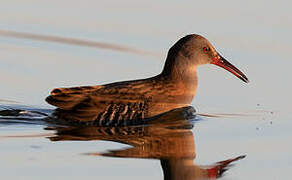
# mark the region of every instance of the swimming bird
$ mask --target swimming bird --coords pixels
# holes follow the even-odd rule
[[[238,69],[219,54],[207,39],[200,35],[194,34],[190,34],[180,39],[169,49],[164,67],[161,73],[153,77],[143,79],[119,82],[101,85],[91,86],[84,86],[68,88],[57,88],[52,90],[50,94],[46,99],[48,103],[57,107],[54,115],[58,118],[69,122],[73,122],[98,125],[103,126],[122,125],[131,121],[149,118],[174,109],[189,106],[196,93],[198,79],[196,71],[197,67],[204,64],[214,64],[227,70],[246,83],[250,80]]]

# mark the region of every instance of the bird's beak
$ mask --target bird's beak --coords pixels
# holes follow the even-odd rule
[[[214,57],[212,62],[210,63],[213,64],[214,64],[223,68],[227,70],[236,76],[243,81],[247,83],[249,82],[248,78],[238,69],[225,59],[225,58],[218,54],[218,56]]]

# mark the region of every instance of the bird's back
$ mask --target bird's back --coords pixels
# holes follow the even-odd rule
[[[59,88],[52,90],[51,95],[45,99],[48,103],[57,107],[54,115],[59,119],[71,122],[100,125],[101,126],[119,125],[129,123],[129,121],[140,120],[148,117],[153,114],[153,108],[149,108],[157,103],[153,102],[153,97],[157,100],[156,96],[160,96],[164,88],[162,83],[156,77],[147,79],[120,82],[97,86],[85,86],[69,88]]]

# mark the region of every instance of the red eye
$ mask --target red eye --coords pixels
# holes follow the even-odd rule
[[[206,53],[210,51],[210,48],[209,47],[205,47],[204,46],[203,51]]]

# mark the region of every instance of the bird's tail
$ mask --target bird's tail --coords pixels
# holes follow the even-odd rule
[[[103,86],[80,86],[82,87],[64,88],[57,88],[52,90],[50,94],[46,99],[47,102],[52,105],[64,110],[71,110],[74,106],[83,101],[88,93],[101,88]]]

